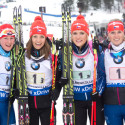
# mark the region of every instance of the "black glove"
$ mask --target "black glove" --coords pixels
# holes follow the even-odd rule
[[[52,87],[49,92],[50,98],[52,100],[56,101],[58,98],[60,93],[56,88],[53,90],[52,91]]]
[[[8,98],[10,99],[9,100],[12,105],[15,100],[15,97],[13,96]]]
[[[62,87],[68,83],[68,78],[61,77],[61,79],[59,81],[60,86]]]
[[[91,96],[91,100],[94,101],[98,102],[100,99],[99,93],[97,92],[93,93],[92,91]]]
[[[98,41],[96,37],[94,37],[93,44],[93,48],[97,50],[99,53],[99,39]]]
[[[97,107],[98,106],[101,108],[103,108],[103,104],[102,99],[98,92],[93,93],[92,91],[91,96],[91,100],[96,102],[97,103]]]
[[[106,40],[104,40],[102,44],[104,48],[108,48],[108,46],[110,42],[110,40],[109,42],[107,38]]]
[[[13,103],[15,99],[18,99],[19,95],[19,91],[20,90],[16,89],[12,91],[12,96],[10,97],[9,95],[9,100],[11,104]]]
[[[58,40],[56,40],[54,41],[56,45],[57,50],[61,50],[63,45],[63,39],[62,38]]]
[[[19,97],[19,89],[15,89],[13,94],[16,99],[20,98]]]

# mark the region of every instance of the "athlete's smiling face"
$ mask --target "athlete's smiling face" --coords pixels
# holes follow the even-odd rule
[[[75,30],[74,32],[73,30],[72,36],[72,40],[76,46],[78,46],[80,48],[85,44],[88,39],[88,35],[85,31],[81,30]]]
[[[12,48],[15,42],[15,37],[9,36],[10,35],[3,37],[0,39],[0,44],[5,51],[10,51]]]
[[[119,46],[122,42],[123,44],[124,38],[124,32],[120,30],[113,30],[115,31],[111,31],[108,35],[110,42],[112,42],[115,46]]]
[[[34,48],[38,50],[42,48],[44,46],[46,39],[44,35],[38,34],[34,34],[32,37],[32,43]]]

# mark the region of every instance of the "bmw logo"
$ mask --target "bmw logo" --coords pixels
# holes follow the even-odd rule
[[[113,61],[117,64],[119,64],[123,62],[123,57],[118,56],[118,57],[113,59]]]
[[[85,64],[85,63],[84,59],[80,58],[82,59],[78,59],[75,63],[76,67],[79,68],[83,68]]]
[[[34,70],[38,70],[40,68],[40,64],[39,64],[35,62],[34,61],[31,65],[31,68]]]
[[[11,63],[10,62],[6,62],[5,65],[5,69],[8,71],[12,70],[11,69]]]

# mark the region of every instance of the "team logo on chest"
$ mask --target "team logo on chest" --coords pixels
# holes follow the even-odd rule
[[[111,53],[109,54],[113,57],[113,61],[117,64],[119,64],[123,62],[123,57],[125,54],[125,50],[124,49],[116,53]]]
[[[79,58],[75,63],[76,67],[79,68],[83,68],[85,64],[85,62],[83,58]]]
[[[40,68],[40,64],[35,62],[34,61],[31,65],[31,68],[34,70],[38,70]]]
[[[117,64],[119,64],[123,62],[123,57],[118,56],[118,57],[113,59],[113,61]]]
[[[11,69],[11,63],[7,61],[5,64],[5,69],[8,71],[12,70]]]

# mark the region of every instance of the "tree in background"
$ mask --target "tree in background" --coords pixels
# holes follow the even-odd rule
[[[101,0],[91,0],[91,4],[90,4],[94,9],[94,10],[102,8],[101,7],[101,3],[102,5]]]
[[[77,0],[77,6],[81,12],[87,12],[89,10],[95,10],[99,9],[110,12],[110,13],[113,12],[121,12],[121,11],[123,8],[123,0]],[[74,0],[64,0],[64,4],[67,4],[67,6],[73,6],[74,2]]]

